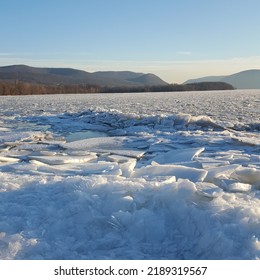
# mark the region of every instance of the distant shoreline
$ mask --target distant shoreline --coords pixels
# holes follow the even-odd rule
[[[205,82],[186,84],[181,85],[177,84],[173,84],[156,86],[139,86],[129,87],[125,86],[113,87],[104,87],[93,85],[82,85],[78,84],[66,85],[50,85],[40,84],[26,83],[17,81],[13,82],[0,81],[0,95],[3,96],[24,95],[67,94],[102,93],[118,93],[129,92],[127,93],[136,92],[167,92],[190,91],[203,91],[226,90],[234,90],[234,87],[229,84],[222,82]]]

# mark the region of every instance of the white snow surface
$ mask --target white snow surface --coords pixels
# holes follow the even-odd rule
[[[231,91],[197,92],[64,95],[1,97],[0,112],[0,259],[260,259],[260,105],[260,91],[235,90]],[[86,138],[89,131],[92,138]]]

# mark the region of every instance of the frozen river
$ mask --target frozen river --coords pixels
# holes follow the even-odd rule
[[[196,92],[177,92],[155,93],[94,94],[78,95],[62,95],[40,96],[29,96],[1,97],[1,113],[4,117],[6,114],[21,115],[39,115],[58,114],[82,112],[89,109],[96,110],[103,110],[107,111],[112,110],[126,114],[149,115],[187,113],[193,116],[206,115],[212,117],[216,120],[227,121],[231,126],[242,123],[253,123],[259,121],[260,107],[259,90],[238,90],[234,91]]]
[[[260,259],[260,90],[234,90],[236,91],[110,94],[31,96],[2,96],[0,108],[0,259]]]

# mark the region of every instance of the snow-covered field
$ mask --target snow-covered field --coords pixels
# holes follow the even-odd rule
[[[0,112],[0,259],[260,259],[260,91],[226,91],[222,92],[198,92],[83,95],[30,96],[1,97]]]

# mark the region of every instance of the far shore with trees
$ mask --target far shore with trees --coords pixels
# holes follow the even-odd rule
[[[90,93],[112,93],[135,92],[165,92],[188,91],[201,91],[224,90],[232,90],[235,88],[229,84],[222,82],[204,82],[188,84],[171,84],[160,86],[142,86],[124,87],[126,86],[118,87],[104,87],[93,85],[76,84],[66,85],[58,84],[56,85],[38,84],[16,81],[12,82],[0,81],[0,95],[31,95],[54,94],[74,94],[81,93],[79,94]]]

